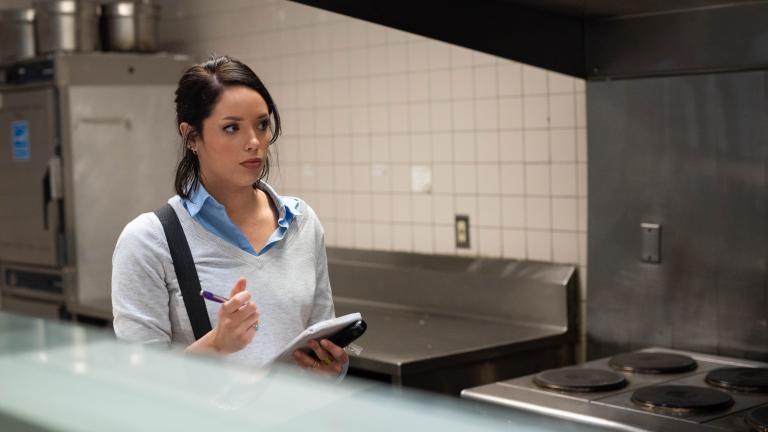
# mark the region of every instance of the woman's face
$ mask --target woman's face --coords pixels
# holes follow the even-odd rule
[[[267,159],[269,142],[272,136],[270,125],[271,120],[266,102],[258,92],[245,86],[232,86],[224,89],[210,116],[203,121],[203,130],[202,139],[195,140],[203,182],[209,186],[214,184],[226,187],[249,187],[259,178]]]

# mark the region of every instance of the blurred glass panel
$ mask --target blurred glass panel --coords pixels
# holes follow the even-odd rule
[[[449,397],[394,388],[382,384],[349,378],[340,383],[331,378],[318,377],[291,366],[276,366],[266,369],[253,369],[221,359],[185,355],[176,351],[122,343],[115,340],[110,333],[68,324],[8,314],[0,312],[0,424],[3,430],[96,431],[137,430],[234,431],[311,429],[316,430],[413,430],[417,429],[451,431],[483,430],[578,431],[596,430],[595,426],[581,425]]]

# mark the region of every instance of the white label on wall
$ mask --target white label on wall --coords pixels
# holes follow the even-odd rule
[[[373,164],[371,167],[371,175],[374,177],[381,177],[387,174],[387,169],[386,165],[380,164]]]
[[[430,193],[431,191],[432,174],[430,166],[422,165],[413,165],[411,168],[411,186],[412,192],[421,193]]]

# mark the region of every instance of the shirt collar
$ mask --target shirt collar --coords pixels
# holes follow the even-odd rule
[[[196,188],[192,189],[186,201],[186,207],[192,217],[195,217],[202,209],[206,202],[210,199],[212,203],[218,206],[221,206],[207,191],[201,183],[198,183]]]
[[[298,210],[299,206],[299,202],[297,199],[290,197],[285,197],[278,195],[274,189],[268,184],[266,182],[260,181],[257,186],[262,190],[269,195],[277,207],[278,213],[278,224],[289,223],[297,215],[301,215],[301,212]]]
[[[289,222],[297,215],[301,215],[299,209],[299,201],[293,198],[280,196],[276,192],[267,182],[260,181],[257,186],[266,193],[267,193],[278,208],[279,222],[283,221]],[[223,206],[214,199],[207,191],[201,183],[198,183],[197,187],[191,191],[186,201],[186,207],[192,217],[195,217],[202,209],[207,202],[219,209],[223,209]]]

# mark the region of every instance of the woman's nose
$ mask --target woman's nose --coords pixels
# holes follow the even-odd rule
[[[257,132],[252,130],[248,141],[248,147],[249,149],[258,148],[260,144],[260,141]]]

